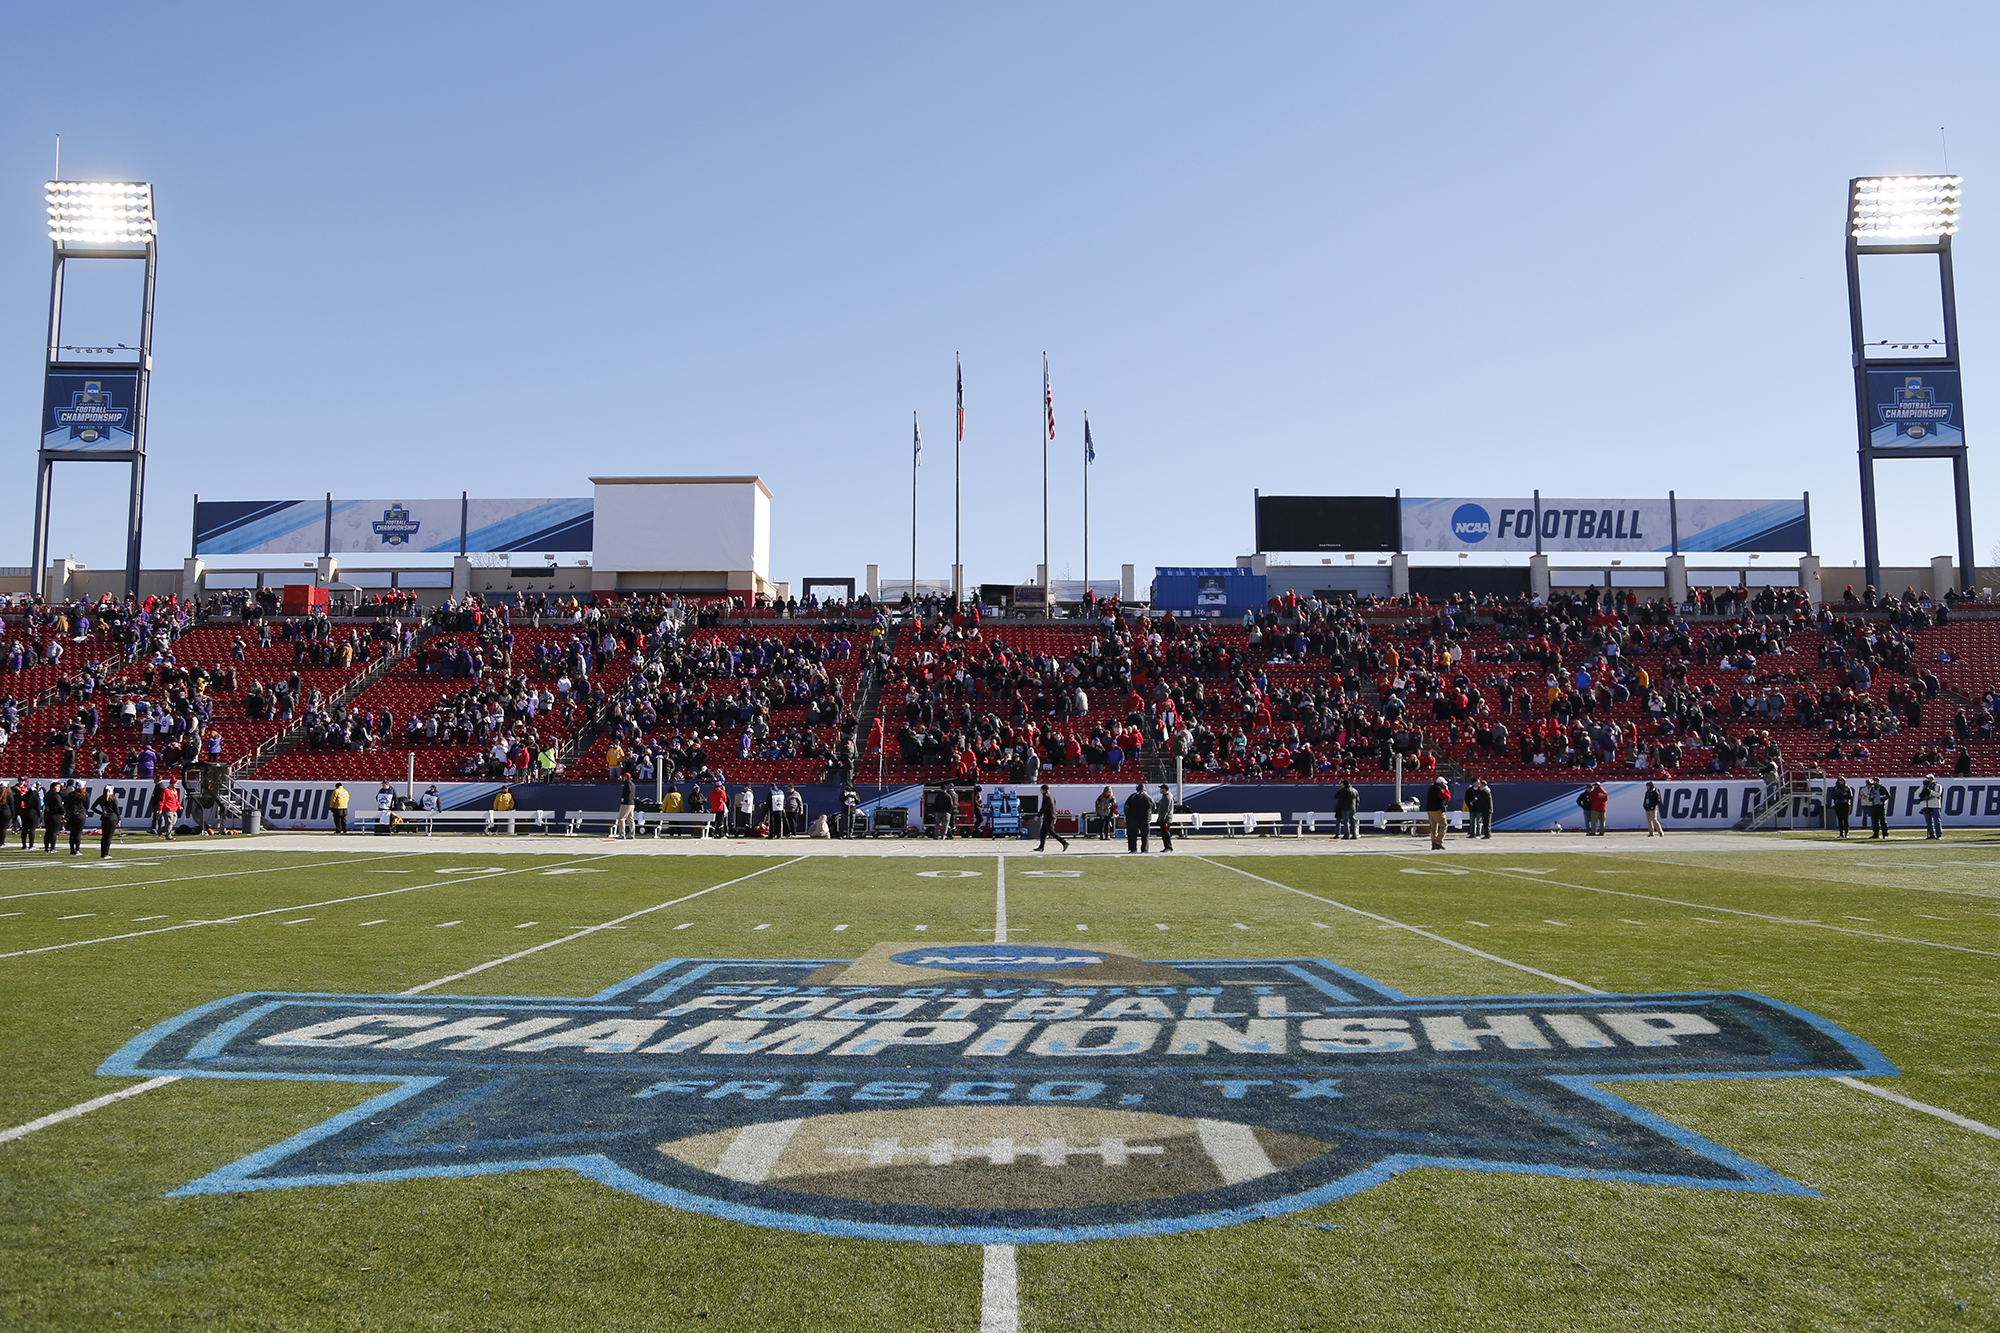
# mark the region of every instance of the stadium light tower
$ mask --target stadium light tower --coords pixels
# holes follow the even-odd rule
[[[1949,457],[1953,464],[1959,568],[1957,585],[1962,591],[1977,582],[1960,376],[1959,341],[1951,246],[1958,225],[1962,179],[1954,175],[1857,178],[1850,181],[1846,257],[1858,429],[1865,573],[1868,584],[1882,587],[1873,466],[1877,459]],[[1936,255],[1943,326],[1943,342],[1865,342],[1860,261],[1866,256]]]
[[[124,462],[132,469],[124,585],[128,594],[137,593],[140,571],[146,420],[150,374],[157,250],[152,188],[147,182],[48,181],[46,195],[53,262],[43,412],[40,435],[33,540],[32,591],[40,597],[46,590],[52,469],[58,461]],[[145,264],[138,346],[76,347],[63,344],[62,323],[65,264],[72,259],[137,259]]]

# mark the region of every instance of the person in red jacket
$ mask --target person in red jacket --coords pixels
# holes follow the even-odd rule
[[[174,841],[174,832],[182,806],[181,792],[178,783],[168,782],[162,787],[158,807],[162,817],[162,835],[166,841]]]
[[[1604,835],[1606,829],[1608,802],[1608,791],[1600,782],[1592,782],[1581,795],[1579,801],[1584,811],[1586,835]]]

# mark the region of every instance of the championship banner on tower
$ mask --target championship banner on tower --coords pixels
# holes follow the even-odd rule
[[[1961,447],[1966,442],[1956,414],[1960,396],[1960,375],[1956,369],[1927,369],[1916,373],[1906,367],[1892,370],[1870,370],[1867,375],[1871,416],[1870,444],[1875,449]]]
[[[134,449],[137,410],[138,374],[135,369],[59,369],[46,374],[42,446],[43,451],[69,453],[125,452]]]
[[[194,547],[197,555],[295,554],[321,552],[346,554],[496,552],[589,552],[594,547],[593,499],[451,499],[365,499],[325,501],[294,500],[203,502],[196,505]]]

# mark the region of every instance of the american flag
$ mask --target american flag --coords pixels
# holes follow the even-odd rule
[[[913,434],[914,438],[913,451],[913,465],[920,465],[921,460],[922,442],[920,427],[917,414],[913,412]]]
[[[962,368],[962,364],[955,356],[955,365],[957,369],[956,411],[957,421],[957,441],[962,444],[964,431],[965,417]]]
[[[1056,425],[1053,409],[1052,394],[1047,357],[1045,352],[1044,361],[1045,420],[1048,441],[1053,441],[1056,437]]]
[[[1087,412],[1084,419],[1084,440],[1087,463],[1094,463],[1095,457],[1094,444],[1091,433]]]

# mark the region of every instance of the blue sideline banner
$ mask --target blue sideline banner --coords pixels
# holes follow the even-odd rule
[[[1766,789],[1759,780],[1684,777],[1656,781],[1662,796],[1661,823],[1670,831],[1726,831],[1763,805]],[[1204,814],[1279,813],[1287,823],[1314,812],[1330,825],[1337,785],[1330,782],[1214,784],[1188,781],[1182,789],[1185,807]],[[1576,832],[1582,828],[1581,781],[1506,782],[1494,785],[1496,832]],[[331,830],[330,781],[251,780],[236,785],[263,810],[266,828],[273,831]],[[598,833],[617,807],[619,788],[612,783],[514,784],[517,811],[544,810],[563,820],[579,814],[591,817],[586,827]],[[1943,779],[1945,823],[1954,827],[2000,828],[2000,778]],[[1607,777],[1607,825],[1614,830],[1643,830],[1645,781]],[[923,787],[856,784],[862,812],[901,807],[919,825]],[[451,811],[489,810],[503,783],[483,781],[437,783],[443,807]],[[1890,780],[1892,828],[1921,828],[1920,779]],[[1105,782],[1051,783],[1058,810],[1078,814],[1091,812]],[[125,827],[145,827],[149,783],[110,779],[125,805]],[[838,812],[841,792],[835,785],[797,784],[812,818]],[[1395,791],[1389,782],[1359,782],[1363,817],[1390,808]],[[353,816],[373,815],[380,781],[347,782]],[[1414,779],[1403,784],[1404,797],[1421,797],[1428,783]],[[1817,817],[1814,803],[1806,801],[1798,812],[1801,825]],[[1122,806],[1131,783],[1114,783],[1109,789]],[[754,785],[760,801],[769,798],[770,783]],[[1454,787],[1454,809],[1462,804],[1463,786]],[[1010,789],[1032,795],[1034,784],[1018,784]],[[88,781],[93,796],[105,780]],[[390,785],[401,796],[404,783]]]
[[[203,502],[196,505],[194,549],[197,555],[301,554],[325,551],[341,554],[457,554],[462,541],[467,552],[522,552],[532,555],[591,551],[594,542],[593,499],[450,499],[335,499],[330,516],[325,501],[293,500]]]
[[[47,372],[41,446],[44,451],[70,453],[120,452],[133,450],[137,420],[138,371],[134,370],[63,370]]]
[[[1867,380],[1873,421],[1869,443],[1876,449],[1953,447],[1965,444],[1959,418],[1960,374],[1956,369],[1902,369],[1869,370]]]
[[[1402,502],[1402,532],[1405,551],[1462,551],[1535,552],[1538,548],[1546,553],[1653,553],[1737,551],[1806,552],[1812,547],[1805,499],[1560,499],[1544,495],[1537,510],[1533,497],[1405,497]]]

